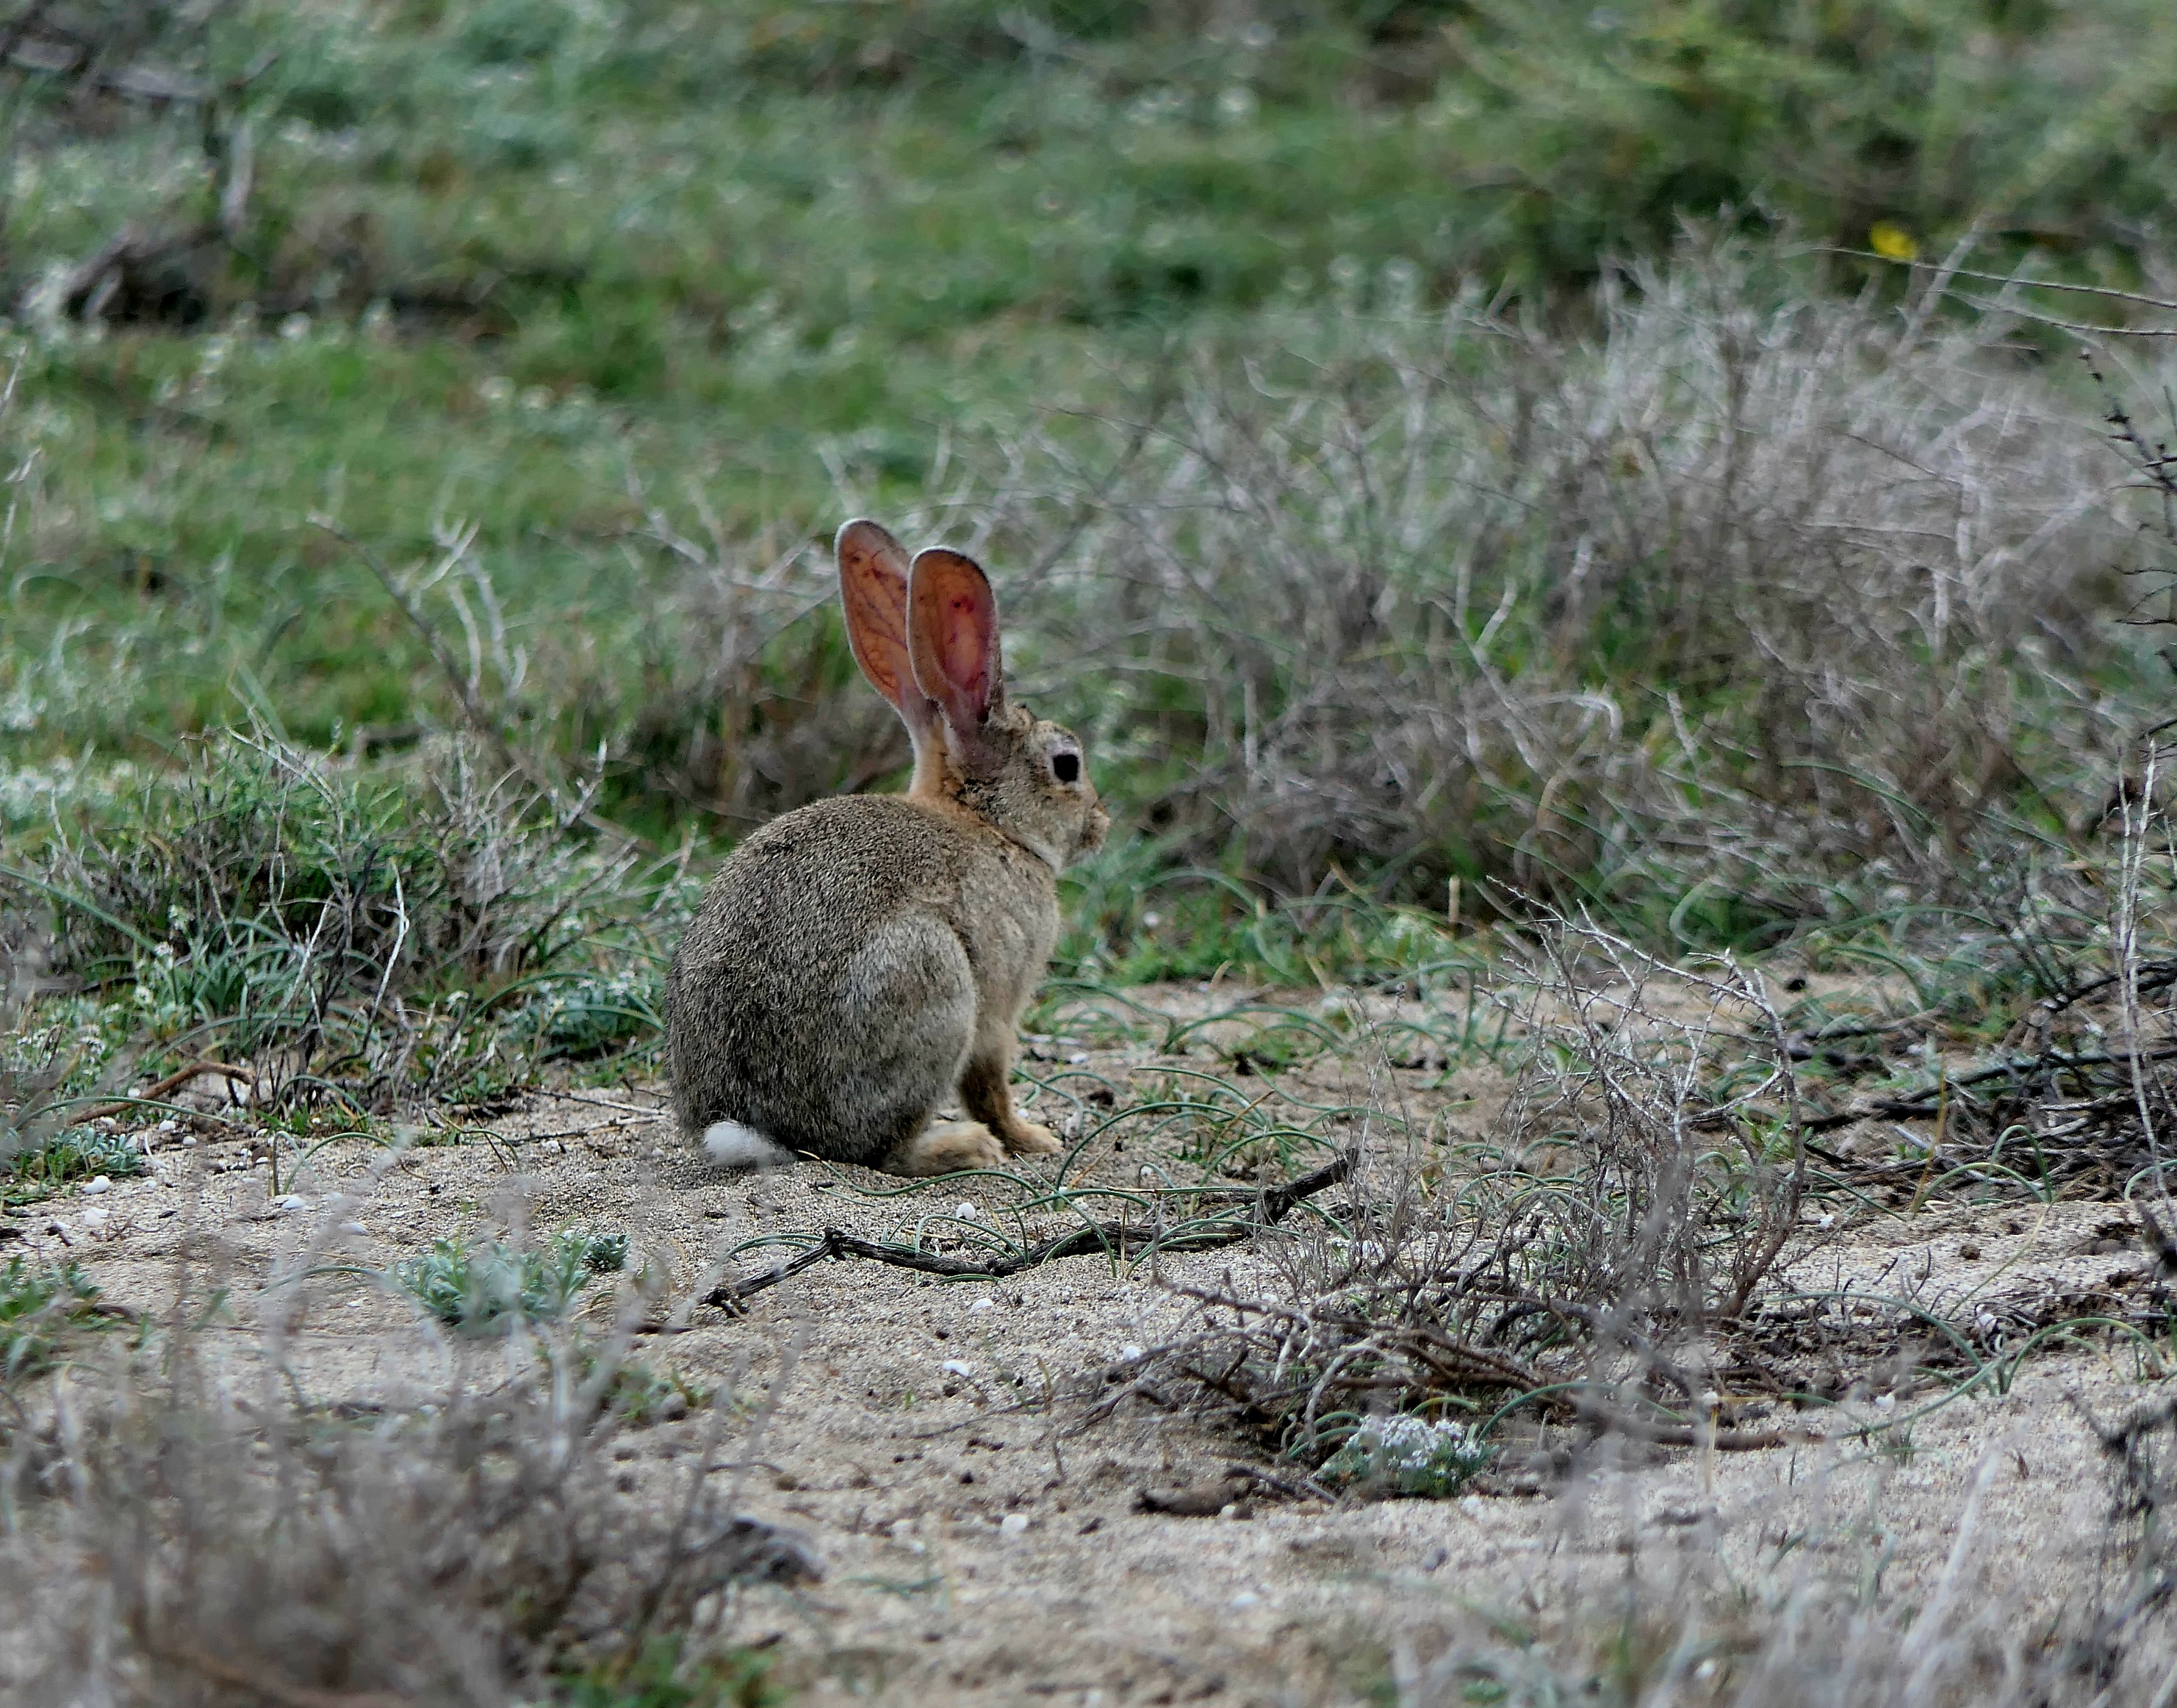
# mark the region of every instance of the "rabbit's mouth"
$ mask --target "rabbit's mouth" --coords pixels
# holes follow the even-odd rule
[[[1077,854],[1091,854],[1103,846],[1110,827],[1110,816],[1099,801],[1093,805],[1083,825],[1077,846]]]

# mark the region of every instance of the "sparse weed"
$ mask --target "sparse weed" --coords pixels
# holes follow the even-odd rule
[[[74,1263],[37,1263],[18,1253],[0,1268],[0,1381],[41,1374],[54,1363],[66,1330],[95,1320],[91,1309],[101,1292]]]
[[[772,1659],[759,1651],[735,1650],[721,1656],[686,1655],[685,1640],[676,1635],[652,1638],[635,1655],[567,1677],[561,1685],[565,1708],[771,1708],[788,1700],[788,1694],[775,1679]]]
[[[535,794],[488,780],[461,744],[433,750],[440,765],[427,779],[365,775],[326,756],[305,754],[268,736],[227,735],[193,745],[179,773],[146,783],[123,808],[50,838],[38,885],[57,901],[66,951],[60,965],[77,980],[128,993],[101,1018],[109,1033],[150,1043],[156,1060],[220,1056],[240,1063],[251,1103],[271,1110],[336,1101],[349,1110],[389,1114],[420,1099],[483,1094],[556,1056],[594,1056],[656,1030],[655,985],[614,962],[648,967],[658,953],[642,918],[652,901],[628,858],[595,852]]]

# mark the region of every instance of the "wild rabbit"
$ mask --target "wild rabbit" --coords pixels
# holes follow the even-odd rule
[[[914,557],[874,521],[852,521],[835,544],[849,641],[861,671],[907,723],[916,757],[907,794],[828,799],[783,816],[746,838],[712,881],[668,974],[668,1049],[675,1110],[683,1133],[721,1163],[744,1167],[788,1161],[798,1154],[921,1176],[1058,1150],[1055,1137],[1015,1112],[1008,1085],[1018,1019],[1040,978],[1059,925],[1055,880],[1069,859],[1099,846],[1109,827],[1074,735],[1005,699],[996,606],[982,569],[960,553],[931,548]],[[932,1124],[932,1113],[956,1094],[968,1119]]]

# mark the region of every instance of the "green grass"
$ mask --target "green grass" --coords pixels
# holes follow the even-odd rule
[[[245,1],[201,27],[189,8],[143,8],[142,55],[225,90],[208,107],[76,101],[46,79],[23,83],[0,286],[17,310],[1,332],[0,810],[12,903],[53,910],[68,990],[45,1005],[85,1041],[73,1095],[144,1044],[147,1072],[206,1054],[299,1059],[285,1105],[376,1120],[417,1099],[485,1104],[553,1064],[652,1066],[665,954],[718,849],[771,811],[897,775],[905,749],[794,556],[858,510],[964,533],[985,524],[1023,694],[1083,724],[1122,826],[1109,852],[1068,879],[1061,969],[1083,980],[1457,985],[1487,952],[1465,930],[1539,894],[1596,907],[1647,942],[1909,960],[1954,1011],[1994,1014],[2047,986],[2071,951],[2005,947],[1983,978],[1885,910],[1944,887],[1896,860],[1956,865],[1968,832],[2029,831],[2052,870],[2075,855],[2060,820],[2161,685],[2139,649],[2082,641],[2100,614],[1898,652],[1941,703],[1881,690],[1789,715],[1711,562],[1699,446],[1734,434],[1696,346],[1782,347],[1834,292],[1898,300],[1896,270],[1809,251],[1884,241],[2072,279],[2139,283],[2173,164],[2177,15],[2141,0],[2068,9],[2022,1],[1279,1],[1241,14],[1096,0],[680,4],[557,0]],[[212,222],[246,124],[254,175],[237,235],[189,258],[179,313],[89,326],[59,312],[55,281],[116,232]],[[1430,723],[1476,684],[1474,647],[1537,708],[1514,743]],[[1247,740],[1307,711],[1328,674],[1441,698],[1419,718],[1361,695],[1258,763]],[[1067,545],[1125,510],[1176,517],[1155,543],[1201,593],[1184,612],[1137,527],[1095,537],[1093,583]],[[1885,728],[1907,750],[1803,810],[1810,778]],[[1612,292],[1696,325],[1679,347],[1612,321]],[[1902,421],[1969,363],[1945,356],[1899,384]],[[1595,608],[1564,617],[1566,577],[1604,539]],[[1692,218],[1712,235],[1680,274],[1645,270]],[[1619,420],[1601,370],[1667,376]],[[1775,842],[1700,860],[1686,844],[1751,824]],[[1497,294],[1510,308],[1452,336],[1432,316]],[[1203,473],[1270,445],[1236,499]],[[513,755],[559,795],[495,783]],[[1808,678],[1848,681],[1864,660],[1819,656]],[[1915,745],[1961,705],[1967,737]],[[1269,1065],[1313,1046],[1283,1034],[1263,1040]],[[623,856],[598,816],[647,841]]]
[[[6,551],[10,645],[0,658],[0,750],[21,761],[90,750],[156,759],[173,736],[263,713],[307,745],[449,710],[419,642],[352,555],[308,523],[323,511],[396,565],[433,554],[434,526],[460,520],[519,621],[571,617],[581,636],[552,742],[571,754],[607,739],[647,822],[679,816],[645,772],[643,744],[688,742],[687,729],[628,729],[611,707],[687,664],[658,654],[647,621],[675,565],[648,530],[651,505],[700,539],[699,508],[730,538],[789,546],[853,510],[922,500],[942,445],[1059,398],[1088,409],[1127,396],[1174,341],[1245,328],[1295,295],[1384,306],[1439,300],[1470,272],[1554,301],[1614,254],[1656,251],[1685,214],[1792,217],[1813,237],[1857,245],[1884,219],[1934,248],[1978,221],[1994,262],[2028,248],[2083,275],[2131,277],[2133,224],[2158,210],[2169,173],[2177,21],[2144,3],[2069,12],[2000,0],[1847,5],[1291,3],[1245,27],[1119,4],[576,5],[475,0],[371,7],[239,7],[205,38],[173,23],[167,55],[227,77],[278,52],[231,109],[254,127],[255,185],[248,236],[204,273],[200,323],[85,333],[30,317],[7,438],[23,512]],[[192,112],[122,112],[110,129],[76,131],[35,90],[8,232],[13,291],[91,250],[125,219],[166,226],[210,215],[217,191]],[[767,656],[773,693],[791,696],[810,649],[791,639]],[[819,689],[848,674],[835,641],[814,661]]]

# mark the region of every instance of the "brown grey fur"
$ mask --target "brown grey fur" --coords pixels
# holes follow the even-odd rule
[[[985,721],[963,734],[940,718],[909,795],[830,799],[780,817],[747,838],[712,880],[668,974],[668,1047],[676,1116],[691,1143],[715,1123],[731,1121],[807,1155],[914,1173],[997,1163],[1007,1154],[1052,1150],[1055,1140],[1013,1111],[1008,1085],[1018,1019],[1040,979],[1058,928],[1056,873],[1071,858],[1100,843],[1108,821],[1085,773],[1062,783],[1053,756],[1081,750],[1070,733],[1003,702],[1001,688]],[[931,1114],[956,1094],[971,1121],[931,1129]],[[974,777],[956,756],[965,751],[975,760]]]

